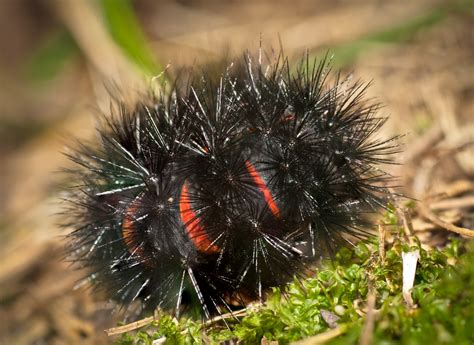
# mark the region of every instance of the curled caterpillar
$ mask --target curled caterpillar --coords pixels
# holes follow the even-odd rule
[[[177,82],[170,91],[138,104],[130,112],[124,106],[99,130],[100,142],[94,145],[82,145],[69,157],[81,167],[72,172],[81,185],[72,189],[69,206],[70,223],[75,229],[69,236],[69,246],[74,260],[92,270],[91,276],[97,285],[105,288],[111,298],[126,306],[138,299],[147,311],[159,308],[175,312],[198,305],[198,313],[205,317],[224,312],[254,300],[262,300],[271,287],[281,287],[295,277],[302,277],[319,258],[331,254],[336,247],[367,236],[366,214],[386,205],[392,196],[387,185],[392,179],[377,166],[391,162],[399,147],[396,138],[383,140],[373,137],[387,119],[376,116],[377,105],[363,101],[366,84],[337,82],[327,87],[328,63],[303,58],[293,74],[288,59],[281,58],[267,65],[253,64],[248,54],[239,68],[228,68],[215,83],[205,75],[193,79],[183,88]]]

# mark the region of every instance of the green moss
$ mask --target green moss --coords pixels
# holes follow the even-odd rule
[[[149,344],[155,339],[166,336],[168,344],[184,344],[201,343],[203,335],[211,343],[218,343],[225,340],[238,339],[246,344],[260,344],[262,337],[284,344],[330,330],[322,315],[323,310],[337,318],[343,334],[332,340],[330,344],[347,344],[358,343],[365,319],[366,302],[370,283],[376,291],[376,318],[373,339],[373,344],[425,344],[429,342],[439,344],[472,344],[474,340],[474,306],[473,302],[474,276],[474,252],[454,240],[445,249],[426,251],[417,245],[411,248],[401,240],[397,240],[387,249],[384,262],[379,258],[378,244],[372,240],[359,243],[353,250],[345,249],[340,250],[333,261],[323,263],[321,268],[313,277],[287,285],[284,298],[280,289],[275,289],[263,307],[251,309],[239,323],[226,319],[229,329],[223,326],[205,327],[199,322],[183,319],[177,324],[168,316],[161,318],[160,322],[149,326],[135,335],[126,334],[116,343],[121,344]],[[401,252],[417,248],[421,253],[412,293],[417,309],[409,309],[402,298],[402,263]],[[392,214],[388,213],[386,221],[390,221]]]

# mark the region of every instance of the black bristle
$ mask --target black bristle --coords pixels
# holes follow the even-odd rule
[[[281,287],[296,276],[303,276],[318,259],[334,252],[337,247],[367,236],[366,214],[385,206],[392,196],[386,183],[392,179],[377,165],[391,163],[399,148],[396,139],[383,140],[373,137],[386,121],[376,115],[378,107],[363,100],[367,84],[339,82],[327,87],[328,64],[325,59],[318,63],[304,57],[294,74],[287,59],[280,58],[267,66],[246,55],[244,65],[226,69],[217,83],[204,75],[191,81],[181,90],[179,81],[165,94],[136,105],[132,112],[119,103],[117,115],[109,117],[100,131],[100,143],[93,145],[82,145],[69,157],[81,167],[73,173],[81,183],[71,192],[68,224],[74,227],[69,244],[73,259],[81,265],[92,268],[91,278],[115,300],[126,306],[139,299],[148,311],[158,307],[177,312],[199,300],[204,317],[230,310],[236,305],[263,299],[271,287]]]

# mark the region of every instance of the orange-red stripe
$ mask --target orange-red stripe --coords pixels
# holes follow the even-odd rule
[[[212,242],[208,237],[205,230],[196,214],[192,209],[190,200],[187,182],[185,182],[182,187],[180,199],[179,203],[180,215],[182,221],[185,226],[187,232],[189,237],[199,251],[206,253],[216,253],[220,251],[220,248],[212,243]]]
[[[245,162],[248,171],[257,186],[262,193],[267,204],[271,211],[277,218],[281,217],[280,211],[274,200],[272,195],[265,183],[252,164],[248,161]]]
[[[130,204],[126,210],[126,212],[122,222],[122,235],[129,252],[133,254],[141,255],[143,253],[143,249],[138,245],[133,237],[135,229],[134,223],[135,219],[135,215],[137,211],[138,207],[138,200],[135,200]]]

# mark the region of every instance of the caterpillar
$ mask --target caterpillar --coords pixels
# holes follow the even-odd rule
[[[68,235],[68,249],[77,265],[90,269],[90,279],[121,305],[128,306],[138,300],[144,310],[192,311],[206,318],[234,309],[251,301],[264,299],[270,288],[283,286],[296,277],[304,277],[318,259],[332,254],[337,247],[367,236],[367,214],[385,206],[392,197],[389,186],[392,178],[378,166],[395,162],[393,156],[399,151],[398,138],[381,139],[374,137],[387,119],[377,115],[378,105],[364,100],[367,84],[359,82],[349,83],[338,78],[330,85],[328,78],[330,67],[326,59],[312,61],[308,56],[302,58],[295,68],[282,56],[268,63],[255,62],[249,53],[241,61],[225,69],[217,79],[205,74],[194,76],[185,83],[178,81],[169,89],[136,104],[131,111],[121,103],[99,129],[99,143],[79,144],[69,156],[78,166],[70,171],[76,184],[69,192],[66,225],[75,229]]]

